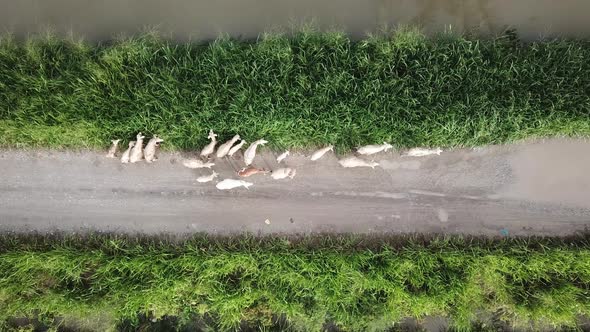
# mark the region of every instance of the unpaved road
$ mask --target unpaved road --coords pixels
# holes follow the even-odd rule
[[[124,165],[97,152],[0,151],[0,166],[4,174],[0,179],[0,231],[83,231],[90,230],[151,233],[168,232],[177,234],[201,231],[218,234],[242,232],[271,233],[353,232],[360,233],[390,232],[397,233],[456,233],[497,236],[514,235],[567,235],[586,230],[590,224],[590,142],[571,141],[552,141],[464,150],[446,151],[440,156],[416,158],[402,157],[396,152],[376,155],[374,159],[383,165],[375,169],[344,169],[339,166],[335,155],[331,153],[318,162],[312,162],[299,155],[287,159],[287,164],[298,169],[294,180],[272,180],[269,176],[257,175],[247,179],[255,183],[249,190],[241,189],[219,192],[212,183],[196,183],[198,175],[208,174],[210,170],[191,170],[182,166],[181,161],[190,154],[163,154],[155,164],[144,163]],[[220,178],[235,177],[233,170],[241,166],[241,160],[219,160],[214,168],[221,174]],[[254,163],[262,167],[275,168],[274,154],[267,152]]]

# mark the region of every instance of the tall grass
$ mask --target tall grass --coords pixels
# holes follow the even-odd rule
[[[444,316],[450,318],[452,326],[459,330],[467,330],[485,314],[495,314],[495,320],[520,329],[538,330],[543,327],[576,328],[580,315],[590,316],[590,253],[587,237],[573,241],[538,239],[497,241],[472,239],[392,239],[337,237],[295,239],[242,237],[229,239],[198,236],[174,243],[160,238],[137,239],[112,236],[74,237],[58,238],[3,235],[0,245],[0,322],[11,317],[36,317],[49,324],[57,317],[77,318],[79,322],[110,316],[113,326],[135,329],[143,322],[173,316],[183,323],[201,316],[213,329],[228,330],[247,323],[264,329],[276,323],[277,317],[285,317],[292,330],[319,331],[327,321],[349,331],[385,330],[406,317]]]
[[[248,140],[264,137],[276,145],[303,148],[330,142],[345,150],[361,144],[388,141],[399,147],[416,146],[466,146],[508,142],[530,137],[547,136],[590,136],[590,42],[581,40],[552,40],[523,44],[511,34],[492,40],[478,40],[446,35],[428,38],[413,30],[407,29],[354,41],[340,33],[318,33],[306,30],[292,36],[266,35],[253,42],[221,39],[206,43],[176,44],[150,35],[98,45],[47,37],[18,41],[5,36],[0,42],[0,146],[39,147],[103,147],[114,136],[130,140],[137,131],[161,134],[171,149],[192,149],[204,144],[209,128],[220,132],[220,140],[238,133]]]

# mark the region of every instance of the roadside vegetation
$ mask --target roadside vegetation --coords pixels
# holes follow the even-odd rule
[[[47,148],[106,148],[112,138],[132,139],[138,131],[163,136],[166,149],[194,149],[206,143],[208,130],[213,128],[223,141],[238,133],[249,142],[264,137],[277,147],[306,148],[332,143],[342,152],[363,144],[389,142],[398,147],[429,146],[469,146],[500,143],[534,137],[561,136],[590,136],[590,42],[580,40],[550,40],[523,44],[512,32],[492,40],[476,40],[466,37],[445,35],[429,38],[412,29],[403,29],[354,41],[339,33],[320,33],[305,30],[290,36],[266,35],[255,41],[221,39],[209,42],[180,44],[160,39],[152,35],[95,45],[48,36],[19,41],[6,36],[0,40],[0,146]]]
[[[446,316],[454,328],[464,331],[477,325],[497,330],[492,323],[519,329],[539,330],[545,327],[562,329],[579,327],[581,317],[590,317],[590,253],[587,236],[573,239],[495,239],[359,237],[257,238],[252,237],[216,238],[199,235],[181,240],[169,240],[162,237],[138,238],[104,235],[81,237],[3,235],[0,244],[0,318],[3,330],[8,330],[16,317],[34,318],[48,327],[74,320],[78,326],[101,324],[102,329],[137,330],[172,320],[179,326],[187,326],[196,321],[215,330],[225,330],[248,326],[266,330],[282,321],[280,330],[319,331],[328,324],[349,331],[383,331],[409,316],[420,320],[427,316]]]

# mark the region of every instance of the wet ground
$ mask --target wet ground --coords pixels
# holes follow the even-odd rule
[[[156,233],[163,232],[175,233],[204,232],[222,234],[245,232],[280,233],[346,232],[365,233],[454,233],[496,236],[527,235],[567,235],[586,230],[590,222],[590,141],[553,141],[448,151],[438,156],[420,157],[402,157],[396,152],[378,154],[373,158],[382,165],[376,168],[345,169],[339,166],[335,155],[330,152],[317,163],[300,154],[286,158],[286,165],[298,169],[294,180],[273,180],[267,175],[255,175],[247,179],[255,184],[248,190],[242,188],[226,191],[217,190],[214,183],[197,183],[196,177],[209,174],[209,170],[191,170],[182,166],[182,159],[192,154],[162,154],[157,162],[124,165],[97,152],[17,151],[0,151],[0,168],[4,170],[0,182],[0,230],[75,231],[98,230],[103,231]],[[221,176],[217,179],[236,178],[235,171],[243,165],[239,158],[217,160],[214,168]],[[278,167],[274,159],[278,154],[263,149],[254,164],[272,169]]]

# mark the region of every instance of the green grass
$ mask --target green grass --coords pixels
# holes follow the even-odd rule
[[[0,42],[0,147],[104,148],[113,137],[130,140],[137,131],[163,136],[167,149],[194,149],[204,144],[210,127],[220,133],[220,140],[238,133],[249,141],[262,137],[281,147],[304,148],[334,142],[341,151],[363,144],[388,141],[399,147],[422,146],[468,146],[508,142],[533,137],[562,136],[590,136],[590,42],[582,40],[552,40],[523,44],[512,33],[492,40],[476,40],[446,35],[428,38],[410,28],[354,41],[339,33],[318,33],[306,30],[290,36],[268,35],[252,42],[222,39],[206,43],[176,44],[150,35],[98,45],[47,37],[18,41],[5,36]]]
[[[210,238],[199,236],[175,242],[160,238],[137,239],[111,236],[69,237],[49,237],[4,235],[0,243],[0,322],[7,324],[9,317],[36,317],[50,324],[55,316],[76,320],[81,324],[108,317],[112,328],[134,330],[152,320],[173,316],[181,325],[199,317],[213,329],[228,330],[246,323],[266,330],[283,314],[291,330],[318,331],[328,321],[348,331],[382,331],[405,317],[446,316],[456,330],[469,330],[482,315],[495,314],[496,320],[520,329],[538,330],[542,327],[577,328],[580,316],[590,316],[590,248],[587,236],[571,240],[539,239],[514,239],[510,240],[338,237],[288,239],[284,238]]]

